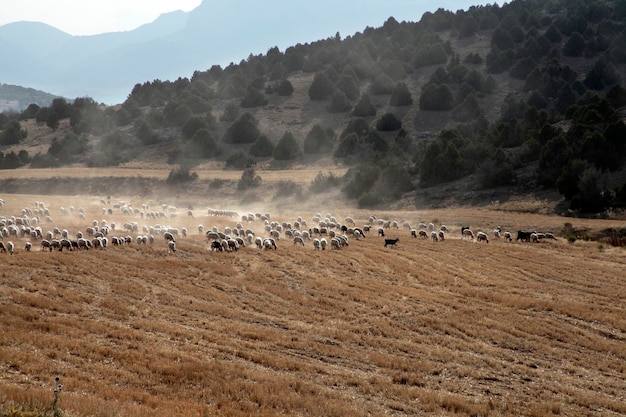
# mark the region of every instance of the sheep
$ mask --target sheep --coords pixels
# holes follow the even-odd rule
[[[295,236],[293,239],[293,241],[294,245],[299,244],[303,246],[305,245],[304,240],[301,236]]]
[[[210,248],[211,251],[219,251],[219,252],[223,251],[223,249],[220,241],[215,240],[215,241],[212,242]]]
[[[277,250],[277,246],[274,239],[270,237],[271,238],[268,238],[264,239],[263,244],[265,249],[272,249]]]
[[[30,252],[32,247],[32,244],[30,242],[26,242],[25,245],[25,250],[28,252]]]
[[[447,226],[445,225],[441,225],[440,227],[440,231],[443,231],[445,233],[449,232],[449,230]]]
[[[474,234],[472,230],[466,227],[467,228],[464,228],[462,232],[463,238],[465,238],[467,237],[473,240],[474,238]]]
[[[177,249],[176,250],[176,245],[175,241],[171,240],[167,242],[168,253],[175,253]]]
[[[330,243],[331,247],[331,251],[333,249],[339,250],[341,248],[342,244],[341,240],[339,238],[335,237],[336,238],[331,238]]]
[[[417,238],[417,231],[416,229],[412,229],[410,230],[411,236],[411,237],[416,238]]]
[[[419,237],[422,239],[427,239],[428,237],[427,232],[425,230],[421,230],[421,228],[418,233]]]
[[[51,241],[44,239],[40,242],[40,250],[42,251],[45,249],[49,249],[47,250],[52,251],[53,247]]]
[[[385,232],[383,227],[379,227],[378,230],[378,236],[383,237],[385,236]]]
[[[438,236],[440,241],[444,241],[445,239],[445,232],[442,230],[441,229],[438,233]]]
[[[255,244],[258,249],[262,249],[263,245],[263,239],[260,237],[256,237],[254,243],[255,241]]]
[[[173,242],[175,242],[175,239],[173,233],[168,231],[169,232],[165,232],[163,236],[164,236],[165,240]]]
[[[320,240],[318,238],[314,238],[316,239],[313,239],[313,242],[314,250],[320,250]]]
[[[476,241],[479,242],[483,241],[487,243],[489,243],[488,235],[485,233],[481,231],[478,231],[476,235]]]
[[[239,246],[236,240],[231,238],[226,240],[228,246],[228,250],[229,252],[236,251],[239,249]]]
[[[503,234],[504,239],[508,241],[509,242],[513,241],[512,240],[512,234],[510,232],[506,231]]]
[[[556,236],[552,233],[545,233],[545,238],[548,239],[557,240]]]
[[[438,233],[436,231],[432,230],[431,233],[431,239],[435,242],[437,242],[439,240]]]
[[[325,250],[327,246],[327,240],[325,238],[321,238],[320,241],[320,246],[322,250]]]
[[[0,241],[0,252],[5,253],[6,253],[7,249],[7,248],[4,242]]]

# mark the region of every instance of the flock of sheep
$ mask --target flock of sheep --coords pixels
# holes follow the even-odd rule
[[[86,214],[84,208],[61,207],[54,211],[42,202],[35,202],[35,206],[22,209],[19,215],[0,215],[0,253],[14,254],[16,247],[14,241],[21,240],[25,251],[31,251],[33,245],[38,245],[41,251],[67,251],[96,249],[103,250],[112,246],[135,245],[150,245],[163,242],[168,253],[174,254],[177,250],[176,241],[180,238],[186,238],[189,232],[187,227],[174,227],[157,224],[140,226],[140,222],[166,221],[176,219],[182,212],[186,220],[196,219],[191,206],[183,211],[174,206],[160,205],[156,210],[146,203],[136,208],[126,203],[111,204],[110,198],[101,201],[101,215],[117,219],[121,217],[125,219],[119,226],[112,220],[93,220],[84,229],[70,232],[66,227],[54,226],[53,216],[61,215],[61,222],[73,216],[86,221]],[[390,234],[398,235],[405,229],[412,238],[429,239],[436,242],[444,241],[450,230],[446,225],[420,223],[414,226],[406,221],[396,221],[369,216],[362,226],[357,226],[353,217],[346,217],[339,221],[334,215],[317,213],[308,221],[299,216],[292,221],[279,222],[272,219],[269,213],[251,213],[240,215],[237,211],[209,209],[204,213],[207,218],[222,217],[221,223],[233,221],[234,225],[223,227],[213,226],[208,230],[201,224],[197,224],[196,229],[212,252],[232,252],[248,246],[261,250],[278,250],[279,243],[286,242],[292,245],[310,246],[315,250],[339,250],[348,246],[352,240],[360,240],[373,233],[382,238]],[[484,231],[474,232],[464,225],[461,229],[461,238],[489,244],[490,236]],[[537,243],[543,239],[556,239],[554,234],[518,231],[517,240]],[[491,234],[491,238],[513,242],[513,234],[498,227]],[[401,239],[386,237],[383,246],[396,247]],[[0,211],[5,202],[0,198]]]

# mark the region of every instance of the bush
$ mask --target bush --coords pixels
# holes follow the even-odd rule
[[[248,108],[264,106],[269,103],[267,99],[266,99],[264,94],[260,91],[256,89],[252,88],[248,88],[247,92],[243,99],[242,99],[240,104],[242,108]]]
[[[393,131],[401,129],[403,123],[392,113],[386,113],[376,122],[376,129],[379,131]]]
[[[273,156],[275,160],[291,160],[295,159],[301,155],[300,148],[294,136],[290,132],[286,132],[283,136],[279,141],[274,150]]]
[[[249,113],[244,113],[230,125],[225,134],[223,140],[228,143],[237,144],[253,143],[259,136],[260,132],[257,126],[259,122]]]
[[[166,184],[171,185],[176,185],[189,183],[194,181],[198,179],[198,174],[194,172],[190,172],[188,168],[184,167],[180,167],[171,170],[166,180]]]
[[[371,102],[371,98],[368,94],[364,94],[354,108],[353,115],[359,117],[368,117],[376,115],[376,109]]]
[[[440,84],[428,83],[423,89],[420,98],[420,107],[422,110],[443,111],[452,109],[454,102],[454,98],[448,87],[444,84]]]
[[[328,98],[331,94],[332,90],[332,82],[325,73],[317,73],[314,78],[308,92],[311,100],[324,100]]]
[[[249,150],[250,154],[257,157],[268,157],[272,156],[275,148],[274,145],[266,135],[260,134]]]
[[[277,189],[274,195],[273,199],[276,200],[280,198],[284,198],[292,196],[301,196],[303,191],[301,186],[292,181],[288,180],[289,181],[279,181],[277,185],[276,184]]]
[[[334,144],[335,135],[331,128],[326,129],[322,128],[319,124],[315,124],[307,135],[304,141],[304,154],[323,154],[332,151]]]
[[[326,191],[330,188],[338,186],[341,182],[341,178],[336,176],[330,172],[326,175],[321,172],[319,172],[315,178],[311,183],[309,187],[309,191],[313,193],[321,193]]]
[[[406,84],[402,82],[398,82],[395,86],[390,99],[390,106],[409,106],[413,104],[413,100],[411,96],[410,92]]]
[[[394,87],[393,80],[389,76],[385,74],[380,74],[375,80],[370,87],[371,94],[375,95],[379,95],[392,94]]]
[[[326,108],[327,111],[331,113],[337,113],[346,112],[352,109],[352,105],[345,93],[339,90],[334,90],[331,101]]]
[[[248,155],[240,151],[239,151],[232,154],[226,159],[225,164],[225,168],[236,169],[243,169],[248,168],[255,165],[256,161]]]
[[[290,96],[294,93],[294,89],[290,81],[286,79],[283,79],[278,86],[277,90],[277,94],[280,96]]]
[[[259,187],[262,181],[261,176],[257,175],[254,168],[247,168],[243,170],[240,180],[239,179],[237,186],[238,190],[245,190],[251,188]]]

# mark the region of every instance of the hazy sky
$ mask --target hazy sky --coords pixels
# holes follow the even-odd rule
[[[144,24],[152,22],[161,14],[177,10],[190,11],[200,4],[202,0],[13,0],[10,5],[5,5],[0,14],[0,26],[10,22],[23,21],[43,22],[72,35],[90,35],[109,32],[132,30]]]
[[[0,26],[14,21],[26,21],[43,22],[72,35],[90,35],[111,32],[132,30],[144,24],[152,22],[161,14],[177,10],[190,11],[200,4],[202,0],[13,0],[10,5],[5,5],[0,14]],[[382,17],[385,19],[392,15],[398,20],[417,21],[421,18],[421,11],[434,11],[440,7],[450,10],[466,9],[473,5],[484,4],[503,3],[494,1],[488,2],[477,0],[442,0],[435,2],[428,0],[394,0],[393,5],[394,10],[407,10],[407,16],[401,16],[400,12],[390,13]],[[378,25],[382,23],[381,16],[372,16],[372,25]],[[358,8],[362,0],[337,0],[346,3],[352,2]],[[381,5],[392,5],[384,0],[380,0]],[[206,0],[210,1],[226,1],[230,0]],[[306,0],[292,0],[297,2]]]

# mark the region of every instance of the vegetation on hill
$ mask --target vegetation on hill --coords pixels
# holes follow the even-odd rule
[[[308,44],[297,44],[282,52],[275,47],[224,68],[217,66],[174,81],[153,80],[136,85],[120,108],[102,108],[86,97],[70,103],[58,98],[48,107],[31,106],[20,114],[3,114],[0,118],[0,145],[15,145],[25,139],[18,122],[33,117],[55,130],[63,118],[69,118],[72,132],[54,141],[46,154],[28,155],[0,164],[4,169],[26,164],[36,167],[82,162],[91,166],[114,165],[133,159],[146,147],[168,147],[169,162],[189,166],[213,159],[226,160],[226,165],[240,169],[258,162],[305,163],[312,157],[329,156],[351,168],[343,180],[344,193],[364,208],[389,203],[408,193],[469,177],[482,188],[511,187],[524,190],[555,189],[567,200],[572,210],[594,212],[626,207],[626,184],[616,173],[624,171],[626,156],[624,112],[626,97],[622,76],[626,67],[626,1],[517,0],[501,6],[487,5],[453,12],[442,9],[424,14],[419,22],[397,22],[392,16],[379,28],[370,28],[342,39],[339,35]],[[284,115],[277,128],[265,121],[281,111]],[[534,175],[519,175],[531,169]]]

